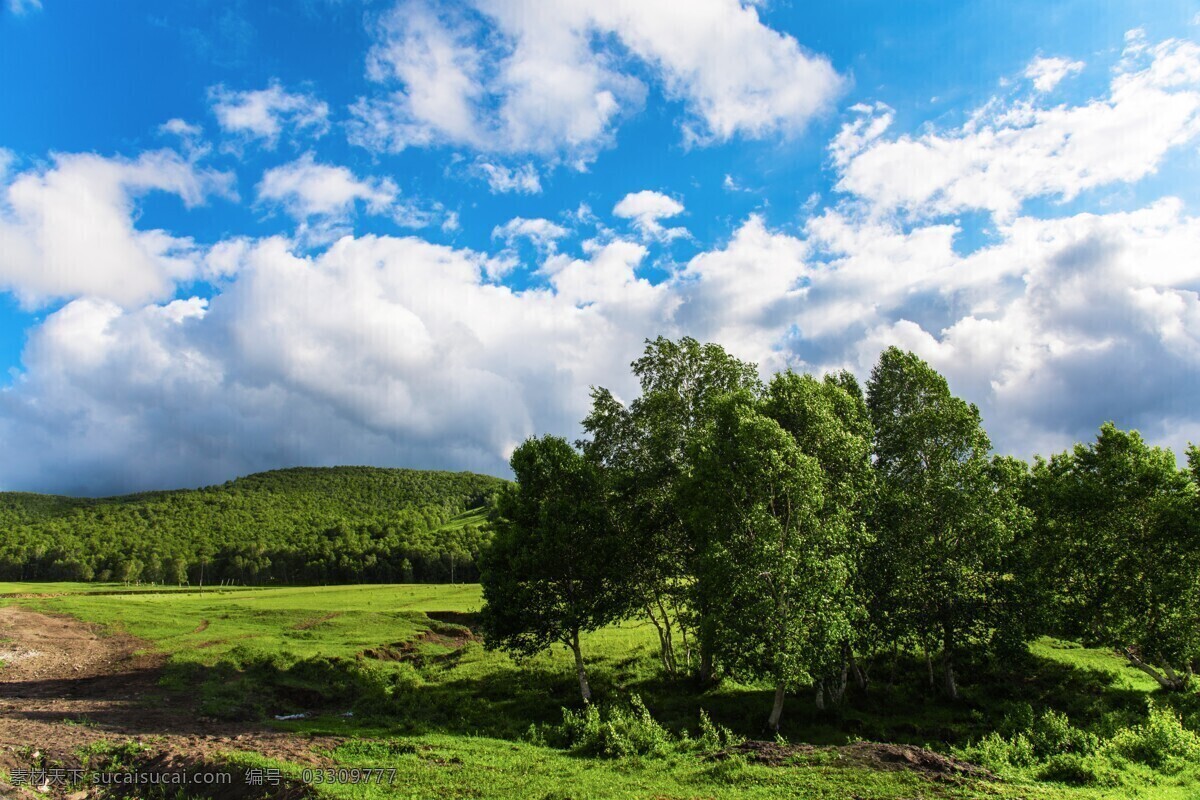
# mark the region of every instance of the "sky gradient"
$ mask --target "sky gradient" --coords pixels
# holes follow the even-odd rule
[[[803,3],[472,0],[466,3],[323,0],[106,4],[61,0],[0,0],[0,442],[0,489],[96,494],[201,485],[280,466],[351,464],[467,469],[504,475],[511,448],[535,432],[577,436],[592,384],[634,396],[629,367],[646,337],[695,335],[771,371],[852,369],[864,380],[882,347],[913,349],[949,377],[952,390],[979,405],[997,451],[1028,457],[1062,450],[1111,419],[1179,452],[1200,434],[1200,2],[887,2]]]

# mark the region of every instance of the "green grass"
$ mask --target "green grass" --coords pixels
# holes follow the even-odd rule
[[[166,684],[199,694],[204,709],[217,716],[264,716],[304,710],[308,718],[276,725],[289,730],[357,737],[331,756],[348,767],[396,767],[396,786],[325,787],[324,793],[340,797],[670,797],[955,798],[959,797],[1114,798],[1136,797],[1197,800],[1200,784],[1194,769],[1164,776],[1142,767],[1126,769],[1125,786],[1081,789],[1038,779],[1034,769],[1006,771],[1004,782],[934,781],[916,774],[836,765],[818,754],[784,767],[707,760],[691,753],[611,760],[574,755],[558,747],[530,743],[529,728],[552,733],[563,708],[580,705],[568,654],[560,648],[520,662],[471,641],[461,648],[461,619],[436,612],[475,613],[482,602],[478,585],[414,585],[303,587],[204,592],[148,591],[103,595],[57,584],[58,596],[7,601],[125,629],[170,655]],[[924,685],[922,666],[914,659],[901,662],[894,687],[887,688],[887,663],[874,665],[874,689],[865,696],[854,692],[841,710],[819,713],[806,695],[788,698],[783,734],[792,741],[839,745],[859,738],[927,745],[942,751],[968,747],[1029,710],[1058,709],[1076,724],[1104,736],[1145,719],[1146,697],[1175,702],[1190,727],[1200,723],[1200,710],[1192,698],[1164,698],[1149,679],[1112,653],[1042,638],[1022,658],[963,665],[963,700],[946,703]],[[584,641],[595,691],[601,703],[620,703],[637,693],[667,730],[696,734],[701,709],[742,736],[759,739],[771,699],[768,687],[727,682],[708,692],[662,680],[655,655],[658,641],[649,624],[629,622],[594,633]],[[400,661],[362,657],[367,650],[392,652]],[[37,593],[27,585],[7,584],[12,592]]]
[[[1082,670],[1089,670],[1109,678],[1111,687],[1147,693],[1158,689],[1157,683],[1147,674],[1133,667],[1126,661],[1107,651],[1082,647],[1077,643],[1045,637],[1032,643],[1030,649],[1035,655]]]
[[[8,582],[0,581],[0,598],[6,595],[53,594],[102,594],[146,592],[151,593],[195,593],[212,591],[216,589],[231,590],[254,590],[259,587],[232,587],[179,587],[172,585],[130,584],[115,582]]]

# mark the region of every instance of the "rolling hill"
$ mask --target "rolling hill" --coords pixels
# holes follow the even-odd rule
[[[505,480],[480,474],[364,467],[286,469],[254,474],[202,489],[149,492],[109,498],[77,498],[27,493],[0,493],[0,580],[64,580],[207,584],[230,582],[247,584],[280,583],[428,582],[475,580],[475,558],[488,537],[486,507]]]

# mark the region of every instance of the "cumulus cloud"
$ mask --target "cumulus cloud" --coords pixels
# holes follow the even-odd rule
[[[1040,106],[1033,102],[993,100],[959,128],[889,138],[885,135],[894,115],[885,106],[855,106],[856,118],[845,125],[830,149],[834,163],[842,169],[837,188],[867,201],[881,211],[902,210],[926,217],[974,209],[988,210],[1002,220],[1014,218],[1027,198],[1046,197],[1071,200],[1086,190],[1114,183],[1132,183],[1155,171],[1170,150],[1200,137],[1200,46],[1185,40],[1169,40],[1149,47],[1140,36],[1129,37],[1123,59],[1111,81],[1108,95],[1079,105]]]
[[[807,53],[795,39],[763,24],[754,5],[734,0],[696,0],[682,13],[678,5],[620,0],[609,3],[476,0],[468,6],[441,7],[421,0],[404,0],[380,20],[379,39],[369,55],[367,75],[387,91],[361,99],[354,107],[353,141],[372,149],[398,151],[408,147],[447,144],[490,152],[534,154],[584,165],[609,144],[622,118],[641,109],[648,89],[636,73],[648,70],[668,98],[682,102],[687,113],[681,124],[686,142],[700,143],[793,134],[830,104],[844,82],[825,57]]]
[[[269,169],[264,174],[256,189],[260,203],[277,205],[301,224],[297,234],[301,240],[309,244],[327,243],[351,231],[350,223],[359,205],[372,215],[387,215],[401,227],[420,228],[433,224],[445,211],[439,204],[423,205],[413,200],[401,199],[399,189],[391,178],[360,178],[346,167],[318,163],[310,151],[292,162]],[[457,227],[456,215],[445,214],[444,224],[448,230]]]
[[[634,275],[645,250],[633,243],[611,243],[584,260],[555,261],[546,287],[519,292],[487,282],[485,256],[409,238],[345,238],[313,258],[298,256],[283,239],[262,240],[238,249],[238,279],[210,301],[181,300],[127,311],[101,300],[76,299],[31,332],[24,358],[26,370],[12,387],[0,392],[0,433],[13,451],[28,455],[0,464],[0,485],[104,492],[153,485],[186,485],[226,479],[230,474],[285,464],[369,463],[470,468],[503,473],[506,454],[526,436],[545,429],[569,430],[586,404],[587,386],[603,377],[628,386],[627,361],[647,331],[643,321],[662,318],[669,294]]]
[[[302,133],[313,138],[318,138],[326,133],[329,127],[329,106],[311,94],[289,92],[277,81],[272,81],[264,90],[232,91],[222,85],[212,87],[209,92],[212,109],[222,129],[226,132],[245,139],[259,141],[268,148],[274,148],[284,133]]]
[[[773,230],[758,216],[747,219],[724,246],[698,254],[667,280],[654,284],[639,275],[647,246],[618,238],[586,247],[582,256],[549,251],[537,273],[543,282],[521,291],[494,283],[496,259],[484,253],[432,244],[418,238],[348,237],[308,257],[282,239],[234,240],[210,249],[207,268],[237,275],[209,301],[183,300],[133,309],[90,297],[73,301],[30,332],[23,373],[0,396],[0,435],[21,458],[0,465],[0,484],[13,488],[112,490],[221,480],[235,473],[287,464],[376,463],[504,471],[504,459],[518,441],[538,431],[577,435],[590,384],[608,385],[628,398],[635,390],[627,367],[646,336],[687,334],[718,342],[769,371],[789,366],[817,371],[849,367],[865,377],[881,348],[893,344],[915,350],[947,374],[954,390],[979,404],[998,448],[1023,455],[1062,448],[1109,417],[1177,447],[1181,431],[1200,430],[1190,399],[1200,387],[1200,221],[1169,198],[1137,211],[1046,219],[1019,217],[999,227],[996,241],[965,256],[955,251],[956,224],[908,225],[832,208],[811,219],[799,235]],[[546,220],[513,220],[497,229],[497,237],[559,232]]]
[[[1200,431],[1200,417],[1190,403],[1200,385],[1200,217],[1170,196],[1131,210],[1038,217],[1021,201],[1036,196],[1066,197],[1086,186],[1134,180],[1161,165],[1169,148],[1194,140],[1200,67],[1197,47],[1177,40],[1154,45],[1132,34],[1105,98],[1050,109],[1018,99],[997,100],[960,128],[888,138],[895,115],[885,104],[860,105],[829,147],[845,200],[808,214],[800,230],[775,230],[759,215],[745,218],[722,245],[703,250],[656,283],[643,275],[652,245],[673,235],[666,223],[685,211],[680,200],[649,190],[628,194],[611,211],[634,229],[628,236],[604,228],[585,204],[560,220],[514,217],[492,229],[501,254],[449,247],[413,237],[349,235],[311,252],[290,238],[232,238],[202,249],[166,233],[136,230],[134,201],[142,192],[161,189],[196,204],[223,184],[169,151],[131,160],[60,155],[53,165],[6,178],[0,221],[0,277],[27,298],[75,297],[30,330],[21,372],[0,393],[0,436],[17,456],[0,464],[0,487],[97,491],[196,484],[288,464],[370,463],[504,472],[507,454],[528,434],[547,431],[576,436],[591,385],[606,385],[628,398],[637,390],[627,368],[647,336],[688,334],[722,344],[766,370],[851,368],[864,378],[883,346],[914,349],[947,375],[954,391],[979,404],[998,450],[1025,455],[1062,449],[1109,418],[1177,448]],[[395,214],[395,187],[303,156],[260,185],[260,197],[303,219],[342,218],[359,208]],[[967,208],[993,212],[988,239],[968,253],[955,246],[964,229],[953,215]],[[173,282],[200,275],[231,276],[210,299],[172,299]],[[538,251],[520,290],[497,281],[518,263],[515,244],[524,239]],[[912,158],[924,183],[912,190],[886,165]],[[603,230],[573,251],[564,242],[571,227]],[[76,224],[81,218],[106,226],[102,234]],[[1148,125],[1135,111],[1158,114]]]
[[[504,224],[493,228],[492,238],[503,240],[510,248],[520,239],[526,239],[539,250],[553,252],[556,248],[556,241],[570,234],[568,229],[549,220],[542,218],[529,219],[520,217],[515,217]]]
[[[314,216],[345,216],[351,212],[356,201],[363,201],[369,210],[377,212],[389,206],[395,199],[397,192],[394,182],[387,179],[370,181],[357,178],[348,168],[316,163],[310,151],[293,162],[266,170],[258,187],[258,198],[278,202],[298,220]]]
[[[1035,89],[1040,92],[1048,92],[1053,90],[1061,81],[1070,76],[1082,72],[1086,64],[1082,61],[1073,61],[1060,57],[1047,57],[1037,56],[1027,66],[1024,72],[1024,76],[1033,82]]]
[[[233,176],[200,168],[170,149],[144,153],[138,159],[109,158],[88,154],[54,156],[53,165],[16,174],[0,186],[0,286],[14,293],[26,308],[36,308],[54,299],[88,295],[129,306],[170,297],[176,284],[204,276],[203,253],[189,237],[178,237],[159,229],[142,230],[135,227],[136,199],[149,192],[158,191],[176,195],[189,207],[201,204],[211,194],[229,194]]]
[[[531,164],[525,164],[518,167],[509,167],[502,165],[479,161],[472,166],[471,171],[485,179],[493,193],[500,193],[539,194],[542,190],[540,177],[536,168]]]
[[[689,235],[684,227],[668,228],[664,227],[661,220],[677,216],[685,211],[683,204],[668,195],[652,190],[644,190],[625,195],[613,208],[614,216],[630,220],[643,239],[666,241]]]

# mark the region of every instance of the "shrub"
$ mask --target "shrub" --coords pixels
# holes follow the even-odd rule
[[[1170,709],[1151,706],[1145,722],[1117,732],[1109,742],[1109,746],[1114,752],[1131,761],[1141,763],[1163,772],[1172,773],[1179,771],[1189,764],[1200,763],[1200,736],[1184,727],[1179,716]]]
[[[712,752],[735,746],[743,742],[744,738],[736,735],[726,726],[713,723],[706,711],[701,708],[700,715],[700,734],[695,743],[700,750],[707,752]]]
[[[1098,755],[1083,755],[1071,752],[1053,755],[1038,772],[1039,779],[1078,786],[1113,787],[1119,786],[1121,782],[1119,773],[1108,760]]]
[[[1033,746],[1025,733],[1017,733],[1008,739],[995,732],[986,736],[976,744],[964,749],[962,753],[965,758],[992,771],[1000,771],[1009,767],[1028,767],[1037,761]]]
[[[677,743],[676,738],[653,718],[638,695],[633,695],[628,708],[619,706],[602,711],[598,705],[590,705],[578,712],[563,708],[563,720],[558,731],[568,748],[577,753],[612,758],[635,756],[657,757],[666,755],[674,749]]]
[[[1099,740],[1094,734],[1071,725],[1066,715],[1055,711],[1048,711],[1039,717],[1030,730],[1028,737],[1036,757],[1040,760],[1048,759],[1058,755],[1071,754],[1085,756],[1094,754],[1099,746]]]

